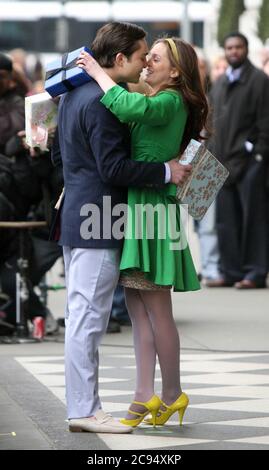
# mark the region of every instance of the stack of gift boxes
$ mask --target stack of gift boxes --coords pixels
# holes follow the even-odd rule
[[[76,62],[79,55],[82,50],[92,53],[87,47],[82,47],[65,54],[60,58],[48,64],[46,67],[45,88],[46,92],[30,96],[25,99],[25,114],[26,142],[31,147],[40,147],[42,151],[47,149],[48,136],[50,132],[54,131],[57,125],[57,106],[55,98],[62,94],[86,83],[90,81],[91,77],[82,69],[76,66]]]

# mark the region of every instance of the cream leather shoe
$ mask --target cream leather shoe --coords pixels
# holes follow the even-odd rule
[[[85,418],[69,419],[69,432],[83,432],[106,433],[129,433],[133,431],[132,427],[124,425],[114,419],[111,415],[106,413],[102,410],[98,410],[93,418]]]

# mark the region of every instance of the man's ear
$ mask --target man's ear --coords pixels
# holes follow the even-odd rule
[[[117,54],[115,58],[115,65],[120,66],[118,67],[122,67],[125,63],[127,61],[127,57],[122,53],[121,52]]]
[[[175,78],[179,76],[179,72],[176,68],[172,68],[170,72],[170,78]]]

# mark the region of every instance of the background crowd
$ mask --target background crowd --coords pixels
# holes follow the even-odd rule
[[[55,242],[49,241],[49,230],[53,208],[63,186],[62,169],[51,164],[50,151],[30,150],[24,143],[24,97],[44,91],[44,68],[38,59],[29,69],[27,52],[20,49],[0,53],[0,221],[47,221],[47,228],[24,231],[24,250],[29,263],[27,278],[28,298],[25,304],[27,318],[33,323],[33,336],[40,340],[39,332],[35,331],[35,320],[42,318],[46,323],[47,333],[56,332],[57,326],[40,293],[40,287],[44,281],[44,276],[62,254],[61,249]],[[203,219],[194,223],[199,242],[201,262],[200,276],[203,284],[209,287],[224,287],[228,285],[241,289],[258,288],[266,287],[266,278],[268,270],[268,251],[269,243],[268,223],[269,209],[268,186],[268,167],[269,147],[268,136],[264,138],[264,149],[255,149],[255,135],[251,146],[245,149],[247,155],[255,160],[255,164],[259,164],[259,174],[250,179],[253,165],[244,170],[246,178],[237,177],[221,191],[217,201],[212,205]],[[240,108],[240,113],[236,111],[238,101],[234,89],[235,81],[241,78],[228,77],[229,65],[227,58],[227,52],[208,60],[201,49],[197,49],[200,71],[209,100],[214,110],[221,94],[225,93],[223,107],[230,100],[227,119],[232,119],[235,136],[240,137],[242,120],[255,119],[254,115],[250,117],[250,108],[262,122],[262,133],[269,135],[269,107],[267,101],[269,94],[269,79],[265,80],[264,90],[257,86],[257,99],[253,97],[253,89],[250,94],[250,102],[245,102]],[[0,228],[0,334],[12,334],[13,330],[9,325],[16,326],[16,279],[17,261],[20,255],[19,233],[12,228]],[[130,324],[124,302],[123,290],[119,286],[115,294],[108,332],[120,331],[120,325]],[[218,136],[219,129],[214,130],[214,119],[219,117],[213,114],[212,127],[214,133],[208,145],[219,159],[218,152],[229,153],[229,140],[226,135],[220,147],[216,153],[216,139],[221,140]],[[263,50],[260,56],[260,67],[269,77],[269,50]],[[243,64],[249,63],[246,46],[246,55],[242,56]],[[224,91],[223,76],[229,83],[228,88]],[[256,274],[243,277],[245,272],[254,272],[256,268]],[[248,84],[251,72],[249,71],[246,80]],[[239,258],[234,266],[236,252]],[[251,282],[241,284],[243,279]]]

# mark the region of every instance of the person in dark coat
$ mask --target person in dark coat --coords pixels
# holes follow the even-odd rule
[[[13,81],[12,73],[13,67],[11,59],[3,53],[0,53],[0,153],[5,153],[5,146],[8,140],[24,128],[24,99],[17,93],[16,86]]]
[[[22,135],[25,125],[25,110],[24,99],[19,92],[17,79],[13,74],[13,65],[11,60],[7,55],[0,53],[0,221],[8,222],[29,220],[34,218],[44,220],[45,191],[51,199],[56,198],[56,193],[60,183],[57,179],[58,175],[57,170],[53,168],[49,156],[44,153],[31,158],[28,150],[24,148]],[[35,232],[35,238],[29,232],[25,238],[26,257],[29,262],[28,279],[29,300],[25,306],[26,317],[31,320],[34,326],[33,334],[35,338],[35,325],[36,319],[41,317],[44,324],[49,310],[44,306],[32,287],[38,284],[45,273],[54,263],[61,254],[61,248],[44,238],[49,236]],[[6,320],[11,324],[16,325],[16,278],[17,260],[19,256],[19,239],[18,232],[13,229],[0,228],[0,289],[11,299],[5,310]],[[40,215],[35,209],[40,206]],[[41,339],[39,333],[37,339]]]
[[[231,174],[217,199],[217,227],[221,260],[221,270],[223,278],[218,281],[218,286],[233,285],[239,289],[246,289],[260,287],[264,287],[267,273],[267,260],[266,193],[265,175],[269,151],[269,80],[265,73],[254,66],[248,58],[248,42],[246,37],[236,32],[228,35],[224,42],[225,55],[229,66],[225,74],[219,78],[212,88],[210,95],[211,102],[213,109],[213,126],[214,132],[209,147],[213,153],[226,167]]]
[[[67,293],[65,362],[67,407],[70,431],[77,431],[121,433],[131,432],[132,428],[116,421],[102,410],[98,389],[98,348],[107,326],[111,309],[113,294],[119,278],[119,265],[122,242],[116,235],[113,228],[122,215],[112,210],[127,202],[127,186],[147,187],[162,187],[171,179],[166,177],[171,163],[147,163],[130,160],[130,137],[128,127],[122,123],[99,102],[104,93],[94,80],[65,94],[60,100],[58,118],[59,149],[55,138],[53,157],[55,163],[59,152],[62,158],[65,187],[65,194],[60,212],[61,226],[60,243],[63,247],[65,265]],[[136,25],[114,22],[100,28],[92,45],[92,51],[99,62],[117,82],[137,82],[145,64],[148,51],[144,30]],[[172,183],[184,182],[190,169],[173,160]],[[90,216],[92,210],[97,219],[90,221]]]

